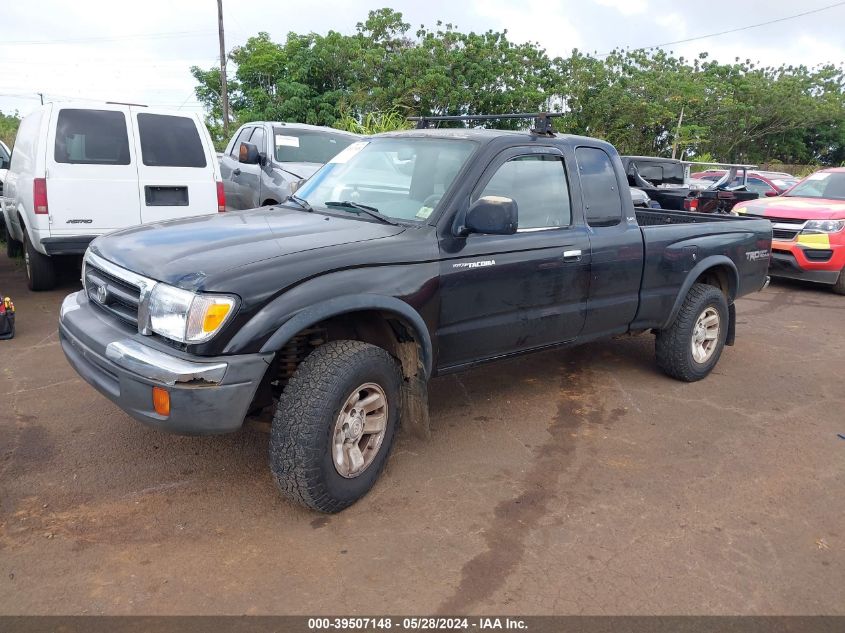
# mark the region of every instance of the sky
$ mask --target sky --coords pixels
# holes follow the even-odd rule
[[[689,58],[707,50],[711,58],[730,63],[737,57],[766,65],[842,63],[845,59],[845,3],[832,0],[694,0],[465,0],[459,3],[452,0],[396,0],[242,1],[223,0],[227,51],[261,31],[267,31],[275,41],[283,41],[288,32],[354,32],[356,23],[365,19],[369,10],[387,6],[402,13],[414,32],[419,25],[434,27],[437,20],[457,25],[463,31],[506,30],[512,42],[536,41],[552,56],[567,56],[573,48],[602,55],[616,47],[641,48],[742,28],[837,4],[834,8],[758,27],[662,47]],[[86,100],[130,102],[191,111],[202,111],[193,94],[194,81],[188,70],[193,65],[209,68],[220,63],[215,0],[146,0],[142,3],[119,0],[28,0],[24,2],[1,0],[0,5],[0,111],[26,114],[40,104],[39,92],[48,101]]]

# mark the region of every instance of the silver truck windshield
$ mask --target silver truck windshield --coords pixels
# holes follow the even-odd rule
[[[476,147],[476,143],[466,140],[415,138],[380,138],[354,143],[332,159],[298,190],[296,195],[317,209],[338,208],[340,202],[350,202],[371,207],[388,217],[406,221],[425,222]],[[351,205],[344,205],[347,210],[356,211]]]
[[[288,127],[284,128],[274,128],[274,157],[277,162],[284,163],[294,162],[323,164],[356,140],[354,136],[327,131]]]

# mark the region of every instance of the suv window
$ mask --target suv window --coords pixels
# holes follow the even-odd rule
[[[58,114],[54,154],[56,163],[115,165],[129,165],[131,160],[125,116],[122,112],[106,110],[62,109]]]
[[[598,227],[618,225],[621,221],[622,215],[621,200],[615,171],[609,156],[602,150],[597,148],[579,147],[575,152],[579,173],[587,223],[592,226]]]
[[[250,142],[255,145],[260,153],[266,153],[265,138],[265,132],[263,127],[256,127],[251,137]]]
[[[768,192],[776,190],[763,180],[759,178],[753,177],[748,177],[746,187],[750,191],[763,195]]]
[[[236,159],[238,159],[240,146],[242,142],[248,142],[250,134],[255,129],[250,126],[244,128],[238,135],[233,143],[229,154]]]
[[[568,226],[571,221],[571,207],[567,180],[562,158],[557,156],[546,154],[535,154],[513,158],[500,166],[477,197],[489,195],[502,196],[513,199],[517,203],[518,229],[553,228]]]
[[[142,113],[138,115],[138,126],[143,164],[147,166],[204,168],[207,163],[204,149],[194,120],[188,117]]]

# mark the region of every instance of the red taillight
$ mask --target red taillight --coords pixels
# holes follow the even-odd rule
[[[218,181],[216,184],[217,188],[217,192],[218,212],[225,212],[225,194],[224,187],[222,182]]]
[[[48,214],[48,208],[47,187],[45,178],[35,178],[33,182],[33,198],[34,212],[37,214]]]
[[[692,211],[697,211],[698,205],[698,198],[688,198],[684,200],[684,204],[685,210]]]

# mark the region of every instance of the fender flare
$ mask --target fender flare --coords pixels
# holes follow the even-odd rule
[[[699,277],[710,269],[721,266],[727,266],[732,273],[732,286],[729,293],[728,300],[729,304],[733,303],[739,283],[739,275],[736,266],[732,260],[724,255],[714,255],[704,259],[691,269],[687,275],[676,298],[669,316],[667,320],[663,323],[660,329],[664,329],[673,323],[688,293],[695,281]]]
[[[433,361],[433,348],[430,334],[424,321],[418,312],[407,303],[392,297],[369,294],[336,297],[308,307],[296,313],[281,325],[262,346],[260,352],[277,352],[300,331],[325,319],[353,312],[367,310],[377,310],[392,313],[406,321],[412,327],[414,338],[418,341],[421,351],[421,359],[426,379],[431,378]]]

